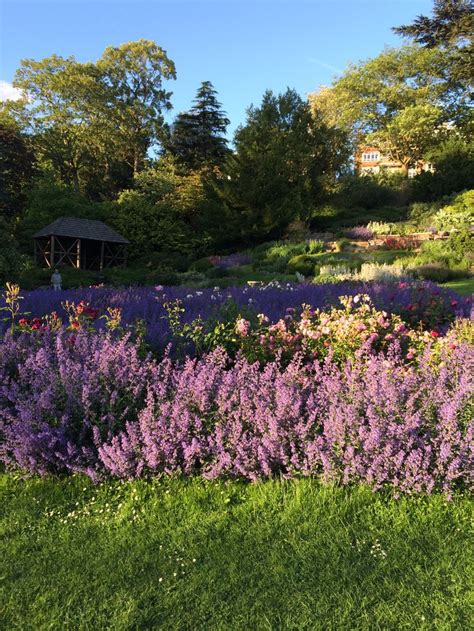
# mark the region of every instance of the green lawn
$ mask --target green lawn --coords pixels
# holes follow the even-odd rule
[[[447,283],[443,284],[443,287],[448,287],[452,289],[458,293],[462,295],[466,295],[468,296],[474,294],[474,277],[465,279],[452,281]]]
[[[459,496],[448,502],[443,496],[397,499],[385,493],[374,494],[365,488],[322,487],[313,481],[271,482],[255,485],[218,482],[168,480],[150,482],[110,483],[95,487],[83,478],[20,481],[4,474],[0,479],[1,584],[0,601],[0,629],[129,629],[324,630],[458,630],[470,628],[468,605],[474,571],[470,525],[472,505],[467,497]]]

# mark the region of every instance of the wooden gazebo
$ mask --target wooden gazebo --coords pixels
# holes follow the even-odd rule
[[[52,222],[34,235],[35,257],[39,265],[51,268],[62,266],[71,266],[79,269],[86,269],[99,270],[116,265],[126,265],[126,246],[130,242],[101,221],[70,217],[62,217]]]

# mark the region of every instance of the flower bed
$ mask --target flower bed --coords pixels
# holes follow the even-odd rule
[[[215,316],[190,318],[187,310],[194,300],[200,304],[200,292],[166,303],[165,298],[172,289],[156,288],[153,309],[162,308],[168,327],[164,340],[172,341],[166,352],[150,354],[144,323],[123,322],[121,308],[92,306],[85,300],[62,303],[65,321],[55,312],[41,316],[25,316],[18,287],[10,286],[4,297],[11,327],[0,340],[0,459],[7,468],[36,474],[84,472],[94,479],[163,474],[186,474],[254,480],[276,476],[314,476],[343,483],[363,482],[377,488],[387,485],[405,492],[471,487],[473,479],[473,387],[474,349],[472,324],[465,318],[448,325],[460,306],[447,292],[422,295],[400,313],[378,309],[368,294],[345,295],[337,306],[321,309],[306,305],[285,308],[284,316],[276,319],[255,311],[252,299],[236,302],[249,294],[243,290],[229,303],[220,291],[207,294],[221,305]],[[269,294],[287,299],[309,288],[259,288],[249,295],[267,299]],[[400,284],[390,289],[396,297],[419,294],[431,286]],[[372,286],[374,299],[387,297],[387,287]],[[428,317],[439,322],[439,328],[423,326]],[[469,306],[461,301],[461,312]]]
[[[461,298],[456,293],[429,282],[370,283],[348,281],[323,285],[303,284],[299,285],[274,283],[252,287],[233,287],[225,290],[217,289],[192,290],[182,287],[137,287],[126,289],[102,288],[89,288],[56,292],[49,290],[37,290],[24,293],[21,310],[28,313],[28,318],[40,318],[55,311],[66,323],[67,318],[60,303],[67,301],[77,304],[83,300],[92,308],[103,314],[110,308],[120,309],[123,324],[130,325],[139,320],[143,322],[148,343],[154,347],[164,349],[170,341],[170,329],[164,304],[180,299],[185,310],[184,321],[189,322],[199,317],[206,319],[216,315],[220,307],[230,300],[241,310],[252,310],[255,314],[264,313],[273,324],[285,316],[288,308],[300,309],[302,304],[310,305],[314,309],[324,309],[338,304],[340,296],[347,295],[368,294],[377,309],[401,315],[406,322],[413,326],[420,324],[432,328],[443,327],[457,316],[468,317],[471,310],[471,300],[467,297]],[[97,320],[95,327],[105,328],[105,320]],[[0,321],[0,326],[5,330],[8,325]]]
[[[199,359],[174,362],[166,356],[161,362],[142,352],[127,336],[117,339],[109,333],[79,332],[71,342],[71,333],[63,330],[36,335],[7,336],[0,344],[0,417],[2,441],[0,458],[8,468],[39,474],[83,471],[95,479],[110,477],[130,478],[150,474],[197,474],[212,478],[220,476],[253,480],[274,476],[317,476],[342,483],[364,482],[376,488],[387,485],[403,491],[445,491],[472,484],[473,463],[472,378],[474,355],[472,346],[461,344],[436,356],[428,346],[418,361],[407,364],[395,350],[387,356],[369,353],[338,366],[332,359],[304,363],[298,354],[286,365],[279,360],[267,362],[264,367],[240,357],[234,362],[220,349]]]

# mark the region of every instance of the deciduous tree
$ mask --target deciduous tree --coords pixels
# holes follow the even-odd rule
[[[347,153],[337,155],[332,151],[333,141],[339,141],[340,132],[330,128],[312,116],[309,105],[294,90],[288,89],[285,93],[276,96],[270,91],[265,92],[260,107],[249,107],[246,123],[237,130],[235,137],[235,152],[228,160],[223,173],[216,181],[216,190],[226,206],[232,210],[236,216],[241,238],[260,238],[281,232],[295,218],[306,219],[322,193],[324,179],[335,174],[347,158]]]

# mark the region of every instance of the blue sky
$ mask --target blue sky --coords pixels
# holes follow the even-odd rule
[[[87,1],[67,0],[0,0],[0,88],[7,89],[22,58],[41,59],[54,53],[65,56],[73,55],[81,61],[98,59],[105,47],[141,38],[152,39],[165,49],[177,68],[177,81],[166,84],[173,92],[173,114],[189,108],[198,86],[203,79],[212,81],[232,122],[230,132],[245,119],[245,109],[250,103],[258,104],[265,89],[269,88],[277,92],[293,86],[302,96],[322,85],[329,84],[349,63],[375,56],[387,45],[400,45],[402,40],[390,31],[390,27],[411,22],[416,15],[431,13],[432,0],[102,0]]]

